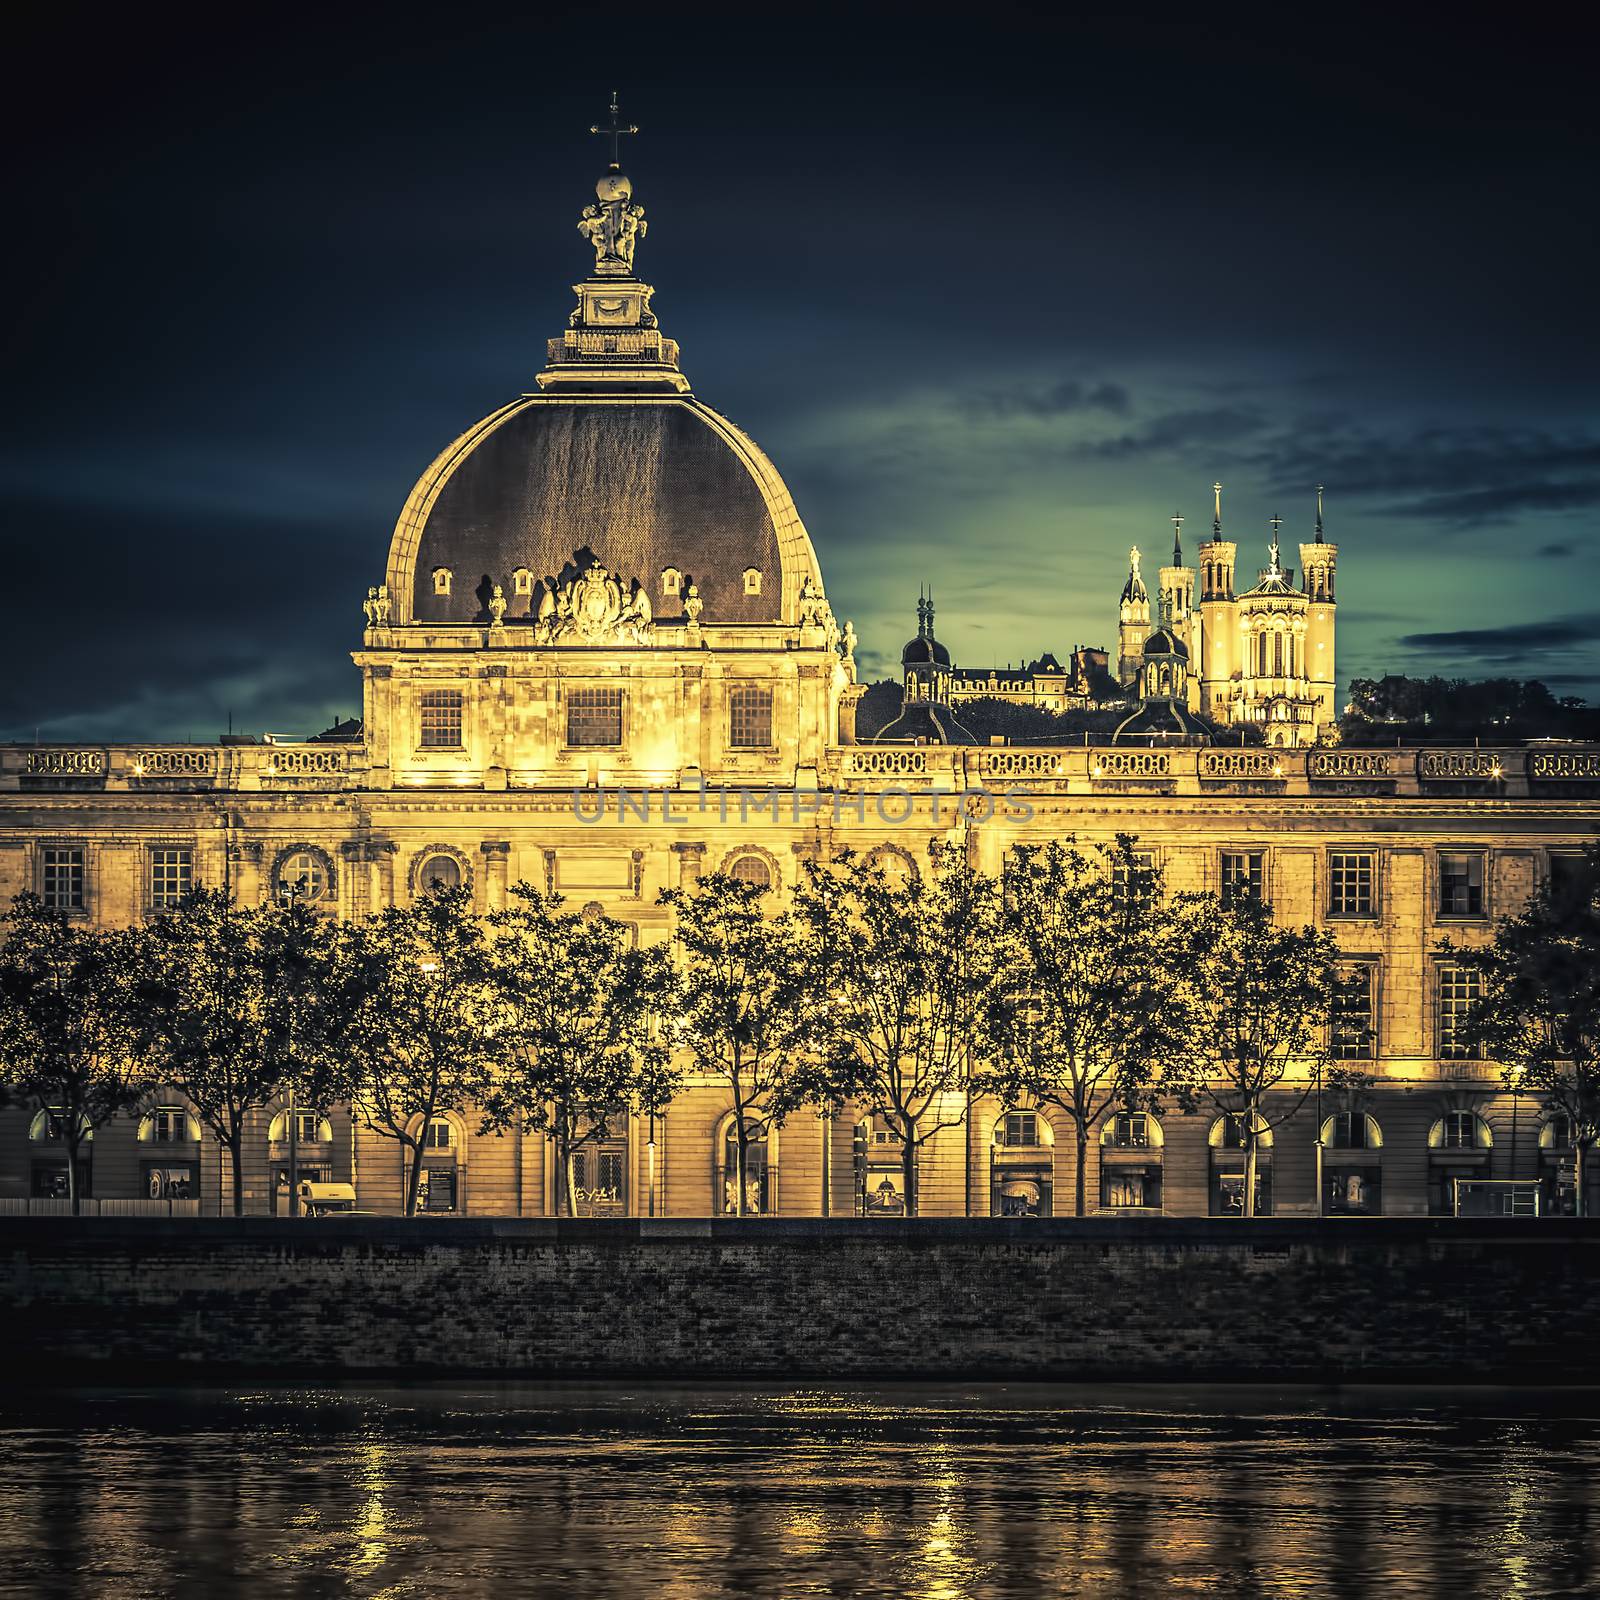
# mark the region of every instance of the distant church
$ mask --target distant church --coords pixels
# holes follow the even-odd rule
[[[1135,546],[1120,598],[1114,682],[1138,702],[1134,713],[1117,728],[1115,738],[1207,742],[1222,729],[1258,728],[1267,745],[1289,749],[1331,741],[1337,718],[1335,651],[1335,581],[1338,546],[1325,540],[1320,485],[1313,540],[1300,545],[1302,584],[1281,563],[1278,516],[1270,519],[1269,557],[1254,586],[1240,594],[1235,587],[1236,544],[1223,538],[1221,483],[1217,482],[1211,538],[1199,547],[1200,599],[1195,603],[1196,571],[1184,564],[1180,515],[1175,515],[1172,563],[1159,569],[1155,617]],[[984,697],[1056,711],[1085,710],[1105,700],[1106,651],[1087,646],[1074,649],[1068,671],[1049,653],[1020,669],[965,669],[954,666],[947,648],[934,638],[932,599],[918,598],[918,634],[902,651],[904,710],[877,735],[880,743],[921,737],[937,742],[975,742],[951,713],[963,703]]]

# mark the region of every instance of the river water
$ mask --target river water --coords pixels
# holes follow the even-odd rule
[[[521,1597],[966,1596],[1511,1596],[1600,1594],[1600,1394],[1457,1389],[1436,1391],[991,1385],[788,1387],[456,1383],[436,1386],[250,1387],[0,1391],[0,1595],[114,1600],[163,1596]]]

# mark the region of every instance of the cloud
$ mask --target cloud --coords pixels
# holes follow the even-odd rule
[[[1539,547],[1536,552],[1539,557],[1555,559],[1568,557],[1574,554],[1576,547],[1571,541],[1560,540],[1547,543]]]
[[[1463,629],[1402,635],[1397,642],[1401,647],[1418,652],[1446,655],[1471,655],[1495,662],[1541,656],[1557,650],[1568,652],[1574,646],[1593,645],[1600,637],[1600,613],[1558,619],[1475,629]]]
[[[969,395],[959,402],[960,410],[972,421],[1007,420],[1018,417],[1048,418],[1086,410],[1099,411],[1120,415],[1128,411],[1130,403],[1128,391],[1121,385],[1113,382],[1101,382],[1091,385],[1068,380],[1044,388],[1021,386],[1003,390],[985,390]]]
[[[1584,431],[1565,432],[1488,425],[1454,428],[1431,426],[1381,433],[1303,418],[1269,438],[1250,463],[1285,487],[1324,481],[1333,497],[1383,499],[1388,515],[1465,527],[1507,522],[1524,512],[1560,513],[1600,504],[1600,439]]]

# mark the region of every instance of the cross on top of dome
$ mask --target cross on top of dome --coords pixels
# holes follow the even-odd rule
[[[626,135],[637,135],[640,130],[636,125],[622,125],[619,120],[618,92],[614,89],[610,101],[610,125],[591,125],[590,134],[609,137],[611,144],[610,171],[620,172],[619,138]]]

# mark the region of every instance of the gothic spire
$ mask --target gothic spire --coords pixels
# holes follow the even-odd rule
[[[1323,486],[1319,484],[1316,489],[1317,505],[1315,528],[1315,543],[1320,544],[1324,543],[1323,508]]]
[[[1223,485],[1219,481],[1214,483],[1215,507],[1213,529],[1213,538],[1221,539],[1222,529],[1222,523],[1220,499]]]
[[[1181,514],[1175,513],[1171,519],[1174,529],[1173,566],[1182,568],[1183,564],[1183,557],[1181,543],[1181,529],[1184,519]]]

